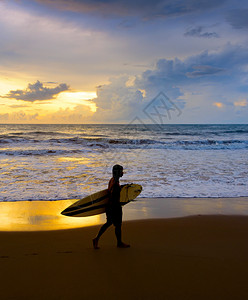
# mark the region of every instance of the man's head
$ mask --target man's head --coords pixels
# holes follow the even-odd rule
[[[112,169],[112,173],[114,178],[118,178],[123,176],[123,167],[121,165],[115,164],[117,165],[114,165]]]

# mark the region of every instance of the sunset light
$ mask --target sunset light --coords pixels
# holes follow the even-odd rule
[[[248,0],[0,0],[0,243],[1,281],[0,300],[26,299],[41,300],[97,299],[120,300],[124,299],[213,300],[248,300],[247,277],[248,223]]]
[[[58,101],[61,103],[63,103],[64,108],[69,107],[73,105],[84,105],[89,107],[92,112],[96,112],[96,105],[92,100],[97,97],[96,93],[94,92],[63,92],[58,95],[57,100]]]

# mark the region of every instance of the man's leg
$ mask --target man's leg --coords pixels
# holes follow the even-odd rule
[[[117,224],[115,227],[115,232],[117,240],[117,247],[120,248],[128,248],[131,246],[127,244],[126,245],[123,241],[122,243],[122,232],[121,228],[122,224],[120,223],[121,224]]]
[[[96,238],[99,240],[102,235],[112,224],[111,222],[107,221],[100,229],[98,234]]]
[[[100,228],[100,229],[96,238],[93,239],[93,246],[95,249],[99,249],[98,244],[98,242],[103,233],[112,225],[112,222],[108,221]]]
[[[115,215],[113,221],[115,228],[115,232],[117,240],[117,247],[122,248],[127,248],[131,246],[122,242],[122,209],[120,206],[117,210],[116,208]]]
[[[116,224],[115,227],[115,233],[117,240],[117,245],[120,245],[122,242],[122,235],[121,228],[122,224],[120,223],[121,224]]]

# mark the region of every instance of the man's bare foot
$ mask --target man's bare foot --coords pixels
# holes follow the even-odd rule
[[[122,242],[116,246],[119,248],[128,248],[131,246],[127,244],[126,244]]]
[[[93,241],[93,245],[94,249],[100,249],[98,246],[98,240],[99,239],[95,238],[91,241]]]

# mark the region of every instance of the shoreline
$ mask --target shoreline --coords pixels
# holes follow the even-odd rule
[[[248,277],[247,262],[248,242],[247,238],[248,224],[248,216],[229,216],[211,215],[207,216],[192,216],[168,219],[129,221],[123,222],[123,240],[131,244],[131,249],[117,249],[113,226],[103,235],[99,243],[100,249],[95,251],[92,246],[92,238],[97,234],[99,226],[49,231],[17,232],[0,232],[1,245],[0,250],[1,272],[0,277],[1,283],[0,298],[5,300],[14,299],[58,300],[71,299],[105,299],[116,300],[117,295],[120,300],[128,299],[168,299],[173,300],[184,299],[199,300],[220,299],[231,300],[235,299],[242,300],[248,298],[247,275]]]
[[[194,199],[198,200],[203,199],[229,199],[246,198],[248,199],[248,195],[246,196],[212,196],[200,197],[196,196],[192,197],[180,197],[182,196],[174,197],[166,197],[162,196],[148,197],[137,197],[135,201],[139,200],[154,199]],[[1,200],[0,203],[4,203],[21,202],[49,202],[68,201],[77,201],[83,198],[77,198],[73,199],[67,198],[69,199],[57,199],[41,200],[37,199],[19,200]]]
[[[55,230],[85,227],[101,224],[105,222],[105,214],[98,215],[90,217],[79,218],[62,216],[60,212],[77,200],[63,200],[61,201],[27,201],[5,202],[0,202],[0,231],[38,231]],[[123,221],[138,220],[175,218],[180,217],[196,215],[248,215],[248,197],[236,197],[234,198],[138,198],[134,201],[123,207]]]

